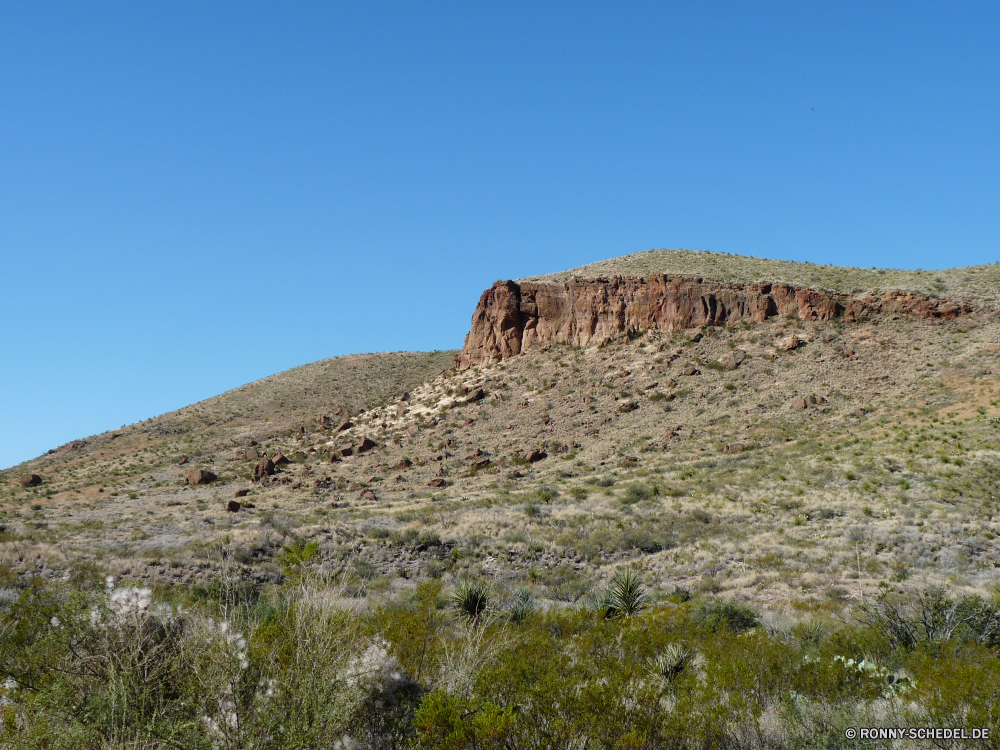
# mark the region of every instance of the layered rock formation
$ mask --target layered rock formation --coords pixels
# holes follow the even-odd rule
[[[719,326],[748,321],[760,322],[775,316],[797,316],[806,320],[828,320],[841,315],[847,323],[868,316],[895,313],[927,318],[951,319],[973,311],[966,303],[932,299],[913,293],[888,290],[858,295],[831,294],[808,288],[798,288],[783,284],[729,284],[691,276],[654,274],[647,277],[622,276],[571,281],[561,284],[518,283],[500,280],[482,294],[472,319],[472,328],[454,362],[459,369],[499,361],[550,341],[582,346],[604,343],[624,334],[637,334],[651,329],[669,331],[700,326]]]

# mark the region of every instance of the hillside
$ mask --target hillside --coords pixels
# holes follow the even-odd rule
[[[961,727],[998,736],[1000,511],[1000,322],[989,308],[903,289],[833,290],[799,285],[810,269],[790,266],[785,281],[746,281],[752,258],[722,264],[716,278],[624,268],[639,255],[608,262],[637,275],[496,283],[482,294],[463,351],[354,355],[303,366],[122,430],[77,441],[0,474],[0,701],[5,710],[0,747],[513,748],[855,748],[857,727]],[[925,748],[924,736],[908,735],[892,747]],[[984,282],[978,300],[994,298]]]
[[[48,571],[89,559],[126,575],[191,581],[211,578],[225,544],[239,544],[248,577],[280,580],[272,540],[317,540],[325,568],[357,575],[365,587],[404,588],[423,576],[486,574],[534,585],[542,597],[571,600],[583,595],[622,562],[632,561],[664,593],[679,587],[729,592],[750,600],[837,603],[887,580],[950,581],[981,592],[992,578],[997,529],[993,520],[999,326],[989,314],[969,311],[947,321],[887,313],[855,322],[784,317],[690,330],[612,332],[590,348],[545,342],[517,357],[440,375],[455,353],[348,356],[289,371],[147,422],[69,446],[4,474],[6,545],[26,569]],[[259,455],[279,452],[293,461],[260,482],[252,476]],[[192,467],[212,471],[219,481],[194,488],[184,482]],[[15,479],[29,469],[44,477],[42,486],[22,489]],[[724,275],[738,279],[755,261],[738,258]],[[254,507],[225,512],[238,489]],[[359,456],[355,448],[367,438],[375,446]],[[634,263],[642,254],[607,263]],[[689,260],[705,254],[666,255]]]

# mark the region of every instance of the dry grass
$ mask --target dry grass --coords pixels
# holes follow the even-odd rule
[[[983,307],[1000,306],[1000,264],[936,270],[867,269],[776,260],[690,250],[649,250],[599,262],[562,272],[525,278],[520,281],[561,282],[574,277],[585,278],[618,275],[647,275],[653,273],[695,275],[726,282],[778,282],[844,293],[868,292],[877,289],[894,289],[917,292],[933,297],[961,299]]]

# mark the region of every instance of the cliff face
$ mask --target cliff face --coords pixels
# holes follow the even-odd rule
[[[951,319],[971,312],[971,306],[958,302],[932,299],[912,293],[885,290],[862,295],[830,295],[816,290],[779,284],[727,284],[691,276],[657,274],[646,277],[618,277],[576,280],[560,284],[518,283],[500,280],[482,294],[472,319],[472,328],[454,362],[459,369],[499,361],[546,342],[557,342],[583,346],[604,343],[620,335],[655,330],[671,331],[690,327],[724,325],[748,321],[759,322],[771,317],[796,315],[804,320],[828,320],[842,314],[847,323],[868,316],[894,313],[926,318]]]

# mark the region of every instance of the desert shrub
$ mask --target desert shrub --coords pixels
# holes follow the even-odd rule
[[[692,616],[695,623],[704,628],[714,631],[724,628],[737,632],[748,630],[757,626],[759,621],[756,611],[752,607],[735,601],[731,599],[713,598],[703,602],[694,611]]]

